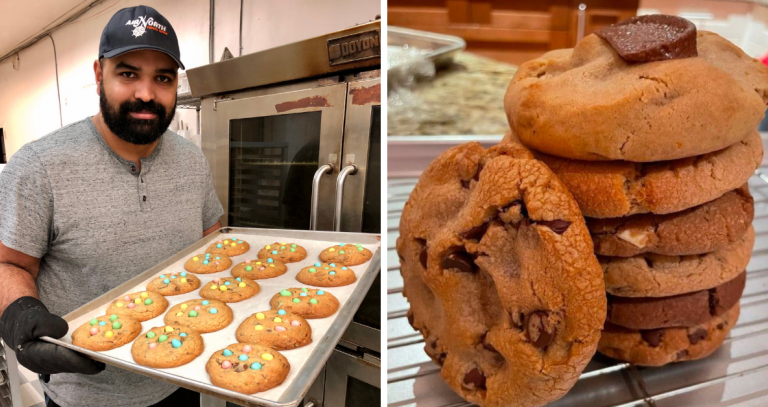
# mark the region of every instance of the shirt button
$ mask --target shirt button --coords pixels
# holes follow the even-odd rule
[[[143,195],[143,201],[146,201],[147,200],[145,195],[144,197]]]
[[[136,170],[136,166],[131,166],[130,170],[133,172],[137,171]]]

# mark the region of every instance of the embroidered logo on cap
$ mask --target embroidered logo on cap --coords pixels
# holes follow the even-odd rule
[[[151,29],[159,32],[165,35],[167,35],[166,27],[158,23],[151,17],[147,20],[145,16],[140,16],[134,20],[130,20],[125,24],[135,27],[132,33],[134,37],[139,37],[143,35],[146,31],[146,29]]]

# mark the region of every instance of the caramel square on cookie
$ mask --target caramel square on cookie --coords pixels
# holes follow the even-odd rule
[[[153,292],[165,296],[170,296],[184,294],[195,290],[201,285],[201,281],[195,276],[186,272],[175,272],[168,274],[163,274],[152,280],[147,286],[147,291]]]
[[[112,314],[100,316],[85,323],[76,329],[72,335],[72,344],[94,351],[104,351],[114,349],[123,346],[138,336],[141,331],[141,323],[136,319],[127,315]]]
[[[153,318],[163,313],[167,308],[169,304],[167,300],[161,295],[157,293],[144,291],[128,294],[118,299],[112,301],[106,311],[107,314],[129,315],[142,322]]]

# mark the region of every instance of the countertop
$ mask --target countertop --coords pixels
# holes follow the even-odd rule
[[[460,52],[455,56],[453,64],[438,71],[434,78],[418,82],[412,87],[389,91],[388,100],[388,116],[387,131],[388,135],[462,135],[467,134],[496,135],[503,134],[509,129],[503,107],[503,100],[506,89],[516,70],[515,66],[489,59],[465,52]]]

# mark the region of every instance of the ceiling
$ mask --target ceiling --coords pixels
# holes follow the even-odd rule
[[[0,0],[0,16],[4,16],[0,31],[0,58],[37,35],[63,22],[87,8],[93,3],[99,3],[105,0]]]

